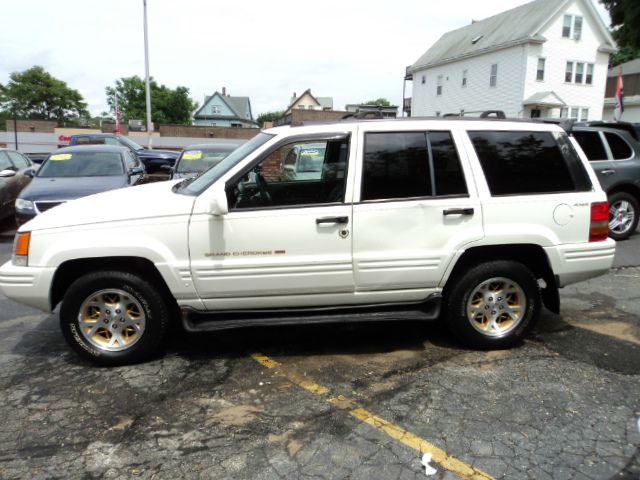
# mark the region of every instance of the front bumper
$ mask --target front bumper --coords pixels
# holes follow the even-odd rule
[[[27,267],[15,266],[9,261],[0,267],[0,291],[7,297],[15,301],[38,309],[49,313],[52,309],[50,303],[50,293],[53,277],[55,273],[55,268],[49,267]]]

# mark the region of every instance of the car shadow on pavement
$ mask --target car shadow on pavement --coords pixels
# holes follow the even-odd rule
[[[633,342],[573,325],[564,320],[562,315],[557,315],[545,310],[538,324],[530,336],[532,341],[543,344],[547,348],[566,358],[594,366],[598,368],[623,374],[636,375],[640,372],[640,345]],[[567,312],[565,317],[574,316],[580,316],[583,312]]]
[[[245,357],[248,353],[257,352],[280,356],[298,356],[344,354],[367,354],[384,353],[396,350],[423,351],[426,343],[446,348],[459,348],[449,336],[448,332],[438,322],[430,321],[421,322],[411,321],[378,321],[371,322],[295,325],[260,327],[250,327],[197,334],[188,333],[178,329],[166,346],[166,353],[179,355],[187,358],[218,357]]]

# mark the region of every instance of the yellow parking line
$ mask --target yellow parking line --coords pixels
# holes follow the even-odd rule
[[[452,472],[464,479],[475,480],[494,480],[491,476],[449,455],[443,450],[423,439],[366,410],[355,405],[353,401],[343,396],[327,398],[329,389],[295,373],[279,370],[278,374],[283,376],[293,383],[315,395],[324,397],[331,404],[341,409],[347,410],[352,416],[405,445],[421,453],[431,452],[433,461],[445,469]],[[279,363],[260,353],[254,353],[250,356],[259,363],[269,369],[274,369],[283,366]]]

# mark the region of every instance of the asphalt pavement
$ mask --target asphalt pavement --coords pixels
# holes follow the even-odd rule
[[[561,289],[562,314],[545,312],[532,336],[516,349],[478,352],[461,348],[436,323],[394,322],[238,329],[234,331],[194,335],[174,331],[162,356],[145,364],[118,368],[97,368],[81,360],[66,347],[58,328],[58,315],[39,312],[0,297],[0,417],[0,479],[104,478],[187,479],[442,479],[465,478],[550,479],[640,479],[640,292],[640,233],[629,240],[618,244],[615,268],[607,275]],[[10,258],[12,230],[0,231],[0,263]],[[427,478],[421,461],[424,451],[433,454],[428,464],[437,471]]]

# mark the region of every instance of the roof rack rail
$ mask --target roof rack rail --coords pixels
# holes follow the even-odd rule
[[[479,111],[466,111],[458,113],[447,113],[442,116],[446,118],[451,117],[463,117],[468,114],[479,113],[479,117],[484,119],[488,118],[507,119],[506,114],[501,110],[483,110]]]

